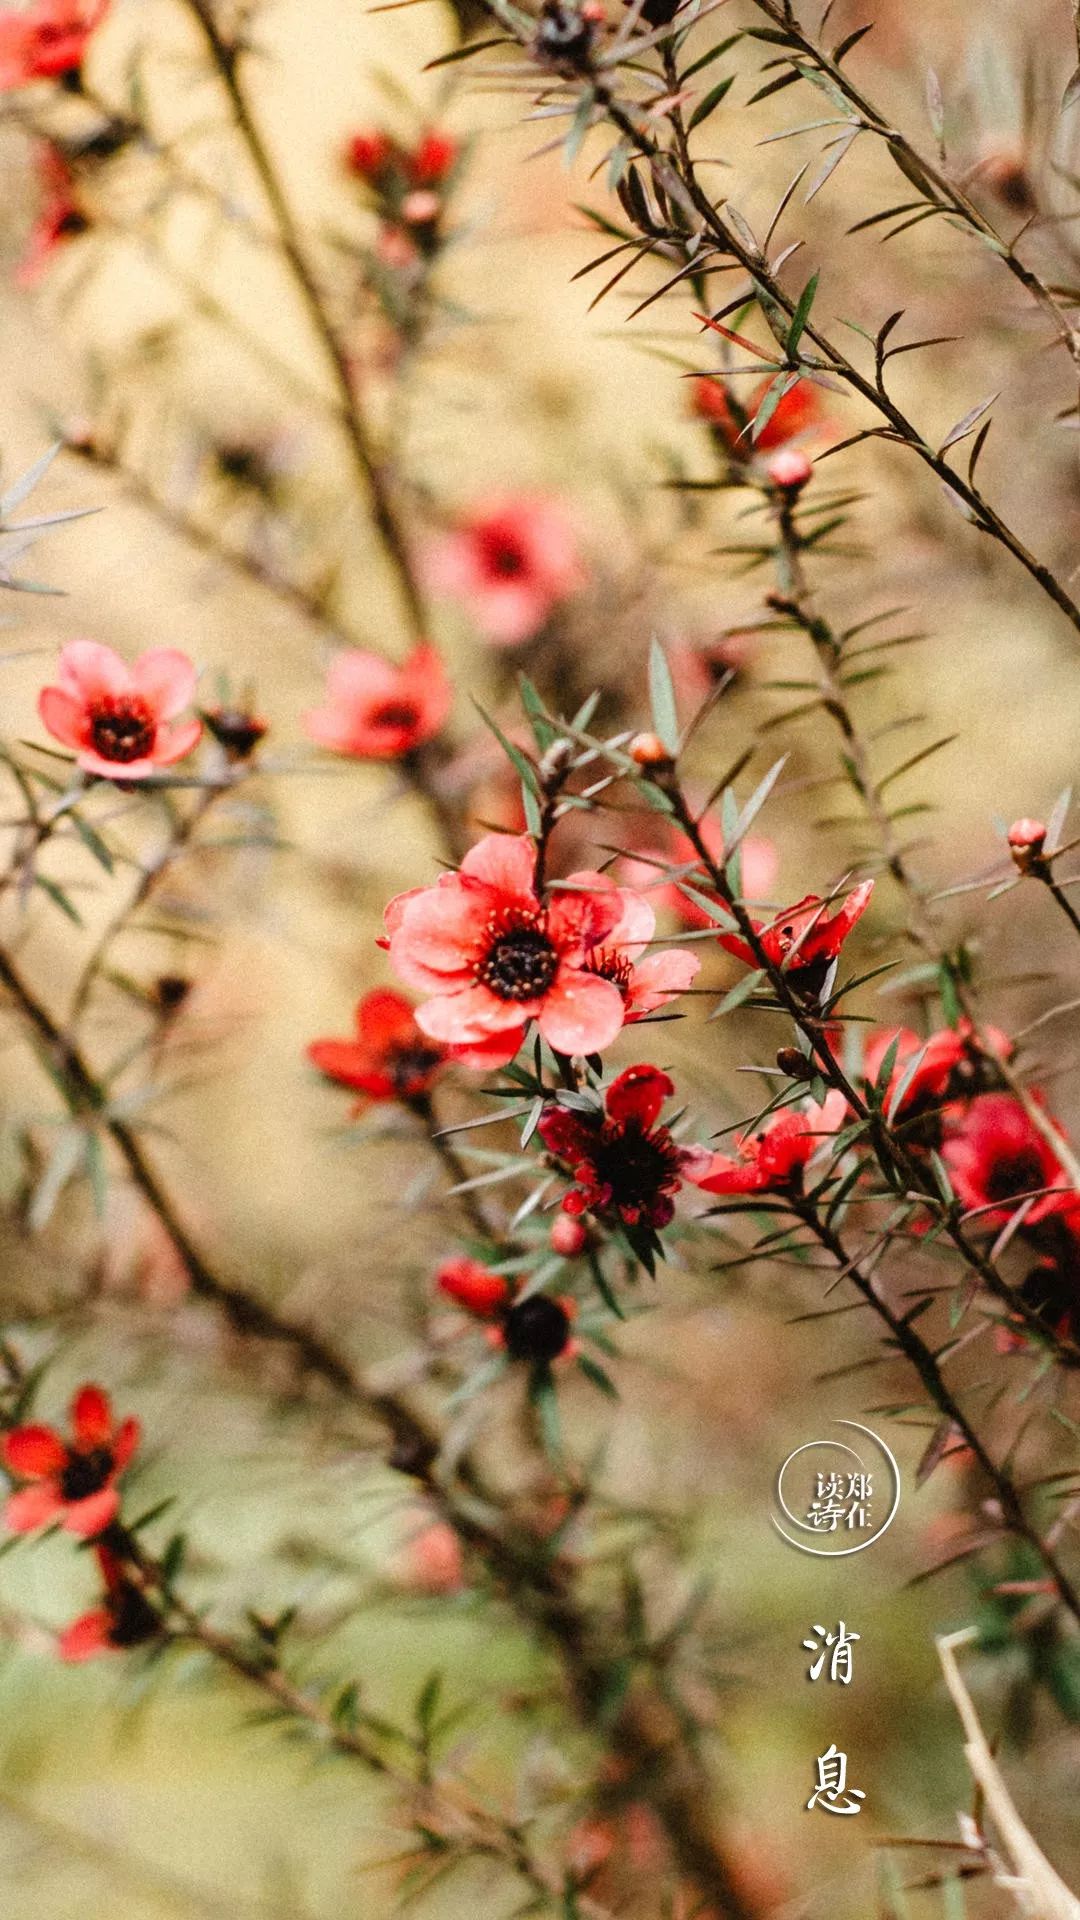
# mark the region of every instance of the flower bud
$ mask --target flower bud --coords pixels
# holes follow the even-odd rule
[[[438,220],[441,211],[442,203],[439,195],[429,188],[418,188],[409,192],[402,201],[400,209],[401,217],[407,224],[415,226],[432,225]]]
[[[553,1251],[565,1258],[575,1258],[582,1253],[588,1243],[588,1233],[581,1221],[564,1212],[560,1212],[553,1221],[550,1232],[550,1243]]]
[[[392,158],[392,143],[386,134],[376,129],[357,133],[348,140],[345,150],[345,163],[349,171],[369,183],[375,183],[385,171]]]
[[[1036,819],[1024,817],[1015,821],[1008,830],[1007,840],[1014,863],[1021,873],[1030,873],[1042,864],[1044,847],[1048,829],[1045,823]]]
[[[796,448],[786,447],[778,450],[767,462],[766,473],[771,484],[785,493],[796,493],[806,485],[812,476],[813,468],[808,456]]]
[[[268,721],[239,707],[222,706],[202,711],[201,716],[209,732],[225,750],[230,759],[241,761],[248,759],[268,731]]]
[[[792,1080],[806,1082],[813,1078],[816,1070],[813,1064],[797,1047],[782,1047],[776,1053],[776,1063],[778,1068]]]
[[[628,753],[635,764],[644,769],[656,769],[670,767],[674,764],[673,756],[655,732],[640,732],[629,742]]]

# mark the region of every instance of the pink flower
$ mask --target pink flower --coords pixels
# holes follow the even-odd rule
[[[591,968],[593,952],[604,947],[625,912],[625,894],[597,873],[578,873],[539,898],[534,885],[535,848],[529,837],[488,834],[471,849],[457,872],[445,874],[433,885],[396,896],[386,911],[386,940],[393,965],[405,984],[431,996],[417,1011],[418,1026],[433,1039],[453,1047],[480,1048],[489,1067],[511,1061],[532,1020],[552,1049],[566,1055],[596,1053],[612,1043],[626,1017],[621,988]]]
[[[549,498],[529,493],[491,500],[475,509],[432,548],[427,569],[433,590],[462,600],[481,634],[496,645],[515,645],[530,638],[542,627],[555,608],[585,584],[574,532],[562,506]]]
[[[26,1533],[55,1521],[80,1538],[95,1538],[111,1525],[121,1507],[116,1481],[135,1453],[140,1439],[139,1422],[132,1417],[115,1424],[108,1395],[99,1387],[87,1383],[76,1394],[71,1405],[72,1442],[65,1441],[53,1428],[37,1423],[14,1428],[3,1438],[2,1457],[7,1471],[30,1483],[9,1496],[4,1511],[4,1524],[14,1533]]]
[[[50,142],[40,148],[37,165],[43,192],[42,206],[31,231],[27,247],[16,271],[16,283],[24,288],[31,287],[40,280],[55,252],[68,241],[85,233],[92,223],[77,199],[73,174],[62,152]]]
[[[303,715],[303,726],[310,737],[331,751],[362,759],[395,759],[410,754],[434,736],[446,720],[452,701],[452,689],[440,655],[434,647],[421,643],[401,667],[374,654],[358,649],[342,650],[331,663],[328,674],[326,704]]]
[[[36,79],[54,79],[81,69],[91,34],[107,13],[110,0],[36,0],[27,10],[0,12],[0,90],[11,90]]]
[[[756,1134],[737,1136],[735,1157],[715,1152],[707,1165],[689,1170],[687,1177],[702,1190],[720,1194],[744,1194],[773,1191],[801,1191],[804,1168],[817,1151],[825,1137],[835,1134],[843,1124],[847,1109],[844,1093],[832,1089],[822,1105],[813,1104],[799,1111],[787,1109],[771,1117]]]
[[[39,695],[38,712],[50,735],[76,752],[78,765],[86,772],[114,780],[139,780],[184,758],[197,744],[202,724],[194,718],[177,725],[170,724],[193,700],[197,672],[188,657],[176,649],[157,649],[144,652],[130,668],[114,650],[86,639],[69,643],[61,652],[57,685],[46,686]]]

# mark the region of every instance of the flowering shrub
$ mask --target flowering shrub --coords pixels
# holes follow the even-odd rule
[[[954,1840],[951,1728],[916,1781],[894,1728],[930,1696],[934,1628],[973,1620],[987,1700],[1030,1769],[1052,1844],[1069,1845],[1056,1758],[1079,1715],[1080,1162],[1069,1026],[1079,924],[1069,790],[1052,798],[1054,692],[1076,670],[1071,483],[1035,428],[1076,417],[1075,172],[1060,162],[1078,93],[1060,20],[1038,25],[1065,89],[1060,132],[1012,143],[978,117],[1023,71],[1000,47],[987,93],[923,71],[896,21],[875,57],[862,22],[808,24],[788,0],[748,0],[731,19],[697,0],[460,0],[458,28],[389,26],[378,113],[348,65],[348,122],[331,124],[348,63],[316,37],[309,69],[248,0],[162,0],[160,44],[121,6],[38,3],[0,14],[0,73],[35,169],[10,280],[66,347],[44,357],[59,442],[0,498],[0,583],[15,627],[3,768],[0,1456],[8,1479],[0,1629],[16,1660],[94,1661],[121,1724],[186,1681],[185,1712],[211,1688],[352,1767],[317,1842],[353,1898],[356,1864],[380,1876],[373,1913],[456,1912],[481,1881],[492,1910],[591,1919],[913,1914],[883,1841],[935,1846],[917,1890],[948,1920],[996,1886],[1025,1913],[1075,1913],[966,1728],[979,1799]],[[865,1666],[899,1620],[907,1667],[845,1731],[779,1699],[795,1576],[767,1522],[777,1468],[831,1412],[889,1436],[902,1459],[901,1519],[846,1605]],[[475,300],[470,265],[490,242],[474,101],[492,84],[514,123],[543,124],[575,174],[573,219],[550,172],[528,240],[572,287],[559,322]],[[776,1750],[788,1720],[854,1746],[874,1788],[817,1850],[804,1783]],[[969,355],[926,388],[910,370],[969,328],[1024,385],[1024,404],[968,394]],[[596,304],[633,322],[605,344],[620,445],[602,439],[579,283],[600,274]],[[117,286],[137,258],[151,317],[116,344]],[[302,173],[291,89],[308,104],[330,219]],[[402,1849],[357,1860],[340,1836],[391,1822]],[[987,636],[979,701],[955,666],[976,623]],[[130,510],[136,569],[93,559]],[[1003,700],[1018,730],[1037,712],[1038,750],[1001,754]],[[908,666],[931,611],[950,665]],[[304,1770],[288,1777],[289,1832],[308,1838]],[[931,223],[941,255],[905,251],[878,246]],[[1011,404],[1011,456],[994,470],[990,426]],[[812,144],[795,177],[773,175],[790,139]],[[31,494],[68,485],[75,505],[29,512]],[[23,578],[23,554],[40,541],[47,581]],[[1007,799],[1046,813],[989,826]],[[518,176],[499,162],[497,223]],[[893,200],[874,155],[904,176]]]

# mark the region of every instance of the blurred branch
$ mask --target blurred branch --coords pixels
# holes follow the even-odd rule
[[[945,1681],[965,1731],[965,1757],[1008,1858],[1009,1870],[995,1872],[996,1883],[1011,1893],[1024,1920],[1080,1920],[1080,1901],[1065,1885],[1037,1845],[1018,1814],[985,1735],[956,1660],[956,1650],[978,1640],[978,1630],[971,1628],[938,1639],[937,1646]]]
[[[344,428],[354,462],[370,498],[373,519],[396,578],[414,641],[428,637],[427,615],[408,542],[388,476],[379,457],[360,404],[346,352],[327,313],[321,290],[309,262],[285,191],[258,126],[239,74],[243,47],[228,40],[218,26],[211,0],[178,0],[197,25],[232,107],[237,130],[262,186],[278,232],[284,257],[331,369],[340,395]]]

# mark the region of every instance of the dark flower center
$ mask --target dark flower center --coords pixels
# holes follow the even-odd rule
[[[1012,1154],[1002,1154],[992,1161],[984,1183],[988,1200],[1002,1201],[1038,1190],[1047,1184],[1044,1167],[1036,1150],[1030,1148],[1020,1150]]]
[[[634,1120],[618,1123],[606,1123],[598,1136],[591,1158],[598,1184],[610,1188],[614,1209],[648,1213],[658,1197],[677,1183],[679,1167],[678,1151],[664,1126],[648,1131]]]
[[[628,998],[633,972],[632,962],[615,950],[598,948],[591,951],[584,970],[612,982],[619,988],[624,1000]]]
[[[108,1637],[112,1646],[123,1648],[141,1644],[159,1632],[160,1623],[157,1614],[133,1582],[125,1580],[110,1597],[108,1607],[110,1622]]]
[[[537,1294],[509,1309],[504,1322],[506,1349],[512,1358],[537,1362],[551,1361],[564,1351],[570,1334],[570,1320],[565,1308],[556,1301],[542,1294]]]
[[[155,740],[156,724],[147,704],[139,695],[105,696],[95,704],[91,720],[91,735],[95,749],[103,758],[121,763],[129,763],[144,757],[150,752]]]
[[[527,571],[527,556],[520,542],[509,531],[489,530],[482,534],[481,543],[484,565],[489,573],[500,578],[510,579],[519,577]]]
[[[78,1501],[89,1497],[100,1490],[106,1483],[113,1468],[113,1457],[109,1448],[100,1447],[85,1451],[71,1451],[59,1481],[64,1500]]]
[[[478,977],[497,998],[508,1001],[528,1001],[541,997],[552,986],[558,967],[558,954],[537,918],[523,917],[513,924],[493,927],[491,942],[478,969]]]
[[[75,237],[87,231],[90,224],[88,218],[81,210],[73,206],[65,209],[55,226],[55,232],[58,237]]]
[[[388,701],[373,712],[371,719],[374,726],[390,729],[410,730],[417,725],[421,717],[419,705],[406,699]]]
[[[443,1057],[441,1051],[434,1047],[425,1047],[420,1041],[410,1046],[403,1046],[394,1050],[387,1060],[387,1072],[398,1093],[407,1093],[425,1080],[440,1064]]]

